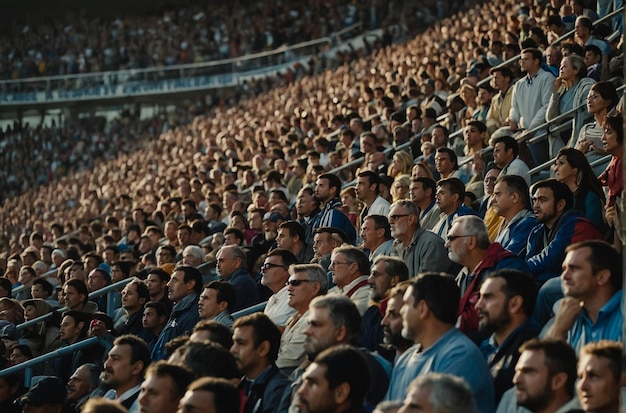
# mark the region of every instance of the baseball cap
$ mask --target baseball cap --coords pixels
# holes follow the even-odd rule
[[[30,404],[34,406],[40,406],[47,403],[55,405],[62,404],[64,403],[66,388],[65,384],[57,377],[46,377],[31,387],[29,391],[25,394],[19,400],[20,405]]]
[[[283,221],[286,219],[283,217],[278,213],[275,212],[271,213],[269,212],[265,214],[262,221],[269,220],[272,222],[276,223],[279,221]]]

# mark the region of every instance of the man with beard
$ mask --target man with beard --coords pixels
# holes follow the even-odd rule
[[[532,317],[537,290],[533,280],[527,274],[511,269],[502,269],[488,275],[480,287],[480,297],[475,306],[478,316],[480,333],[491,336],[481,344],[480,348],[488,363],[493,378],[497,403],[505,391],[511,387],[516,363],[520,356],[519,348],[522,343],[538,335],[540,328]]]
[[[497,243],[490,243],[486,226],[478,216],[461,216],[454,220],[450,229],[446,246],[448,250],[448,255],[451,260],[463,266],[456,279],[461,291],[461,300],[459,306],[460,323],[458,328],[467,334],[475,333],[478,327],[478,315],[474,306],[479,296],[479,286],[488,274],[503,268],[517,269],[523,272],[528,272],[528,268],[524,261]]]
[[[327,295],[314,298],[309,305],[308,318],[308,326],[304,332],[305,336],[304,349],[308,360],[301,364],[293,374],[292,392],[297,389],[303,381],[303,373],[317,357],[323,351],[335,346],[344,344],[355,345],[359,335],[361,318],[357,309],[353,302],[348,297],[337,295]],[[389,363],[381,357],[363,348],[358,350],[366,360],[372,375],[372,385],[366,396],[366,400],[373,408],[384,396],[389,383],[389,378],[387,372],[391,367]],[[295,396],[288,411],[295,413],[298,401]],[[282,402],[288,402],[285,398]]]
[[[386,312],[381,322],[383,329],[383,339],[384,345],[390,349],[396,350],[394,359],[396,360],[414,344],[413,340],[408,340],[402,336],[402,317],[400,311],[403,304],[403,297],[410,283],[409,280],[396,285],[389,293],[388,300],[386,308]]]
[[[350,243],[354,245],[356,238],[356,231],[346,214],[339,210],[342,204],[339,195],[342,187],[341,182],[338,176],[333,174],[325,173],[319,176],[316,182],[314,192],[314,197],[320,204],[321,212],[313,227],[315,229],[322,227],[332,227],[340,229],[345,233]]]
[[[124,335],[117,338],[114,342],[112,347],[104,364],[104,371],[101,377],[102,383],[111,389],[103,396],[105,398],[117,401],[131,413],[137,413],[139,409],[138,397],[145,370],[150,363],[150,351],[145,341],[133,335]]]
[[[380,256],[375,259],[367,280],[369,285],[370,293],[370,305],[363,315],[362,320],[359,341],[359,346],[365,347],[373,351],[377,351],[382,355],[389,359],[393,359],[393,355],[381,347],[383,340],[383,332],[382,319],[386,312],[389,297],[388,296],[389,291],[399,283],[408,280],[408,269],[405,263],[396,257]]]
[[[518,411],[517,406],[523,407],[533,413],[578,412],[574,386],[576,381],[576,352],[564,341],[532,339],[520,347],[521,354],[515,368],[515,374],[513,380],[514,388],[506,392],[498,408],[497,413],[512,412]]]

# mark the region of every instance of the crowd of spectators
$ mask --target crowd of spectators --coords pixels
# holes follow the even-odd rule
[[[114,400],[129,411],[166,412],[193,410],[202,393],[213,393],[196,409],[211,407],[220,391],[232,405],[219,412],[341,412],[398,408],[405,412],[420,402],[438,403],[427,395],[439,386],[455,394],[446,399],[454,411],[509,412],[523,407],[533,412],[577,408],[587,411],[618,411],[623,316],[622,312],[621,220],[623,129],[619,100],[609,58],[619,56],[614,44],[581,30],[589,24],[580,3],[561,4],[556,0],[544,8],[505,1],[473,6],[457,17],[442,19],[408,43],[339,55],[332,70],[285,79],[232,104],[219,104],[205,113],[183,112],[133,131],[137,139],[128,147],[129,124],[110,127],[119,139],[106,143],[115,153],[79,170],[5,201],[1,212],[6,246],[0,261],[0,319],[7,366],[96,335],[99,343],[40,366],[39,374],[52,375],[20,397],[22,405],[63,404],[77,412],[91,395]],[[576,105],[587,94],[573,129],[531,144],[515,139]],[[575,11],[576,36],[554,47],[569,58],[549,61],[546,34],[552,15],[567,24]],[[91,371],[103,370],[101,378],[79,394],[43,401],[42,395]],[[581,63],[589,39],[606,46],[600,80],[580,83],[595,62]],[[553,160],[552,178],[529,175],[541,155]],[[124,278],[132,280],[107,300],[88,296]],[[233,312],[267,300],[265,311],[233,320]],[[594,173],[588,155],[603,155],[602,174]],[[159,386],[174,389],[166,402],[154,402]],[[25,328],[19,325],[44,313],[53,316]],[[11,375],[7,386],[16,389],[6,399],[17,399],[21,391]],[[504,67],[491,67],[521,52],[519,61]],[[82,411],[97,411],[97,401],[87,403]],[[603,385],[592,384],[592,375],[603,375]],[[491,86],[477,84],[492,74]],[[495,103],[502,116],[490,116]]]

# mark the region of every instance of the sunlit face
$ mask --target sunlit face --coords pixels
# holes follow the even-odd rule
[[[573,67],[571,63],[569,58],[564,58],[561,63],[559,70],[559,76],[565,80],[568,81],[573,81],[576,77],[578,71]]]
[[[277,247],[283,249],[292,250],[297,241],[296,236],[292,236],[287,228],[279,228],[276,239]]]
[[[513,159],[513,149],[506,150],[504,142],[499,142],[494,145],[493,152],[494,163],[500,168],[506,167]]]
[[[362,224],[360,234],[363,241],[363,247],[368,250],[373,251],[384,239],[384,228],[376,229],[375,221],[372,219],[365,219]]]
[[[326,413],[336,411],[337,405],[332,389],[330,389],[328,380],[325,378],[327,367],[313,362],[307,369],[302,376],[302,383],[296,393],[294,404],[301,413]]]
[[[316,257],[322,257],[326,255],[330,254],[335,247],[335,243],[330,233],[318,233],[314,235],[314,240],[313,249]]]
[[[508,87],[510,82],[510,78],[504,77],[502,73],[500,72],[495,72],[492,76],[492,81],[491,79],[492,86],[496,89],[500,91],[505,91]]]
[[[494,190],[495,182],[499,174],[499,170],[498,170],[494,168],[494,169],[489,170],[485,176],[483,183],[484,183],[484,190],[486,195],[492,195]]]
[[[380,301],[386,297],[387,293],[392,286],[393,281],[393,277],[389,276],[386,271],[386,264],[384,261],[380,261],[372,265],[368,281],[371,290],[371,298],[376,301]]]
[[[520,59],[520,63],[519,61],[521,71],[528,73],[534,74],[537,70],[539,68],[539,64],[538,60],[534,59],[532,53],[522,53]]]
[[[305,337],[304,348],[307,355],[313,356],[338,343],[338,330],[334,325],[330,317],[329,310],[325,307],[320,308],[310,307],[309,312],[308,325],[304,332]]]
[[[581,248],[577,248],[568,252],[562,264],[562,269],[561,278],[563,291],[566,296],[572,297],[583,300],[594,295],[598,288],[597,279],[597,275],[593,271],[590,260],[591,250],[588,246]]]
[[[505,216],[510,211],[514,208],[515,205],[513,197],[513,193],[510,192],[506,183],[504,182],[499,182],[495,184],[491,200],[491,204],[494,208],[497,214],[501,216]]]
[[[480,287],[480,297],[475,306],[478,314],[479,322],[479,331],[487,335],[497,332],[508,326],[511,318],[508,311],[508,305],[509,301],[503,291],[503,287],[506,283],[503,278],[498,277],[496,278],[487,278]]]
[[[578,172],[578,168],[573,168],[568,161],[566,155],[560,155],[555,161],[554,170],[555,178],[560,182],[567,184],[571,182],[576,182]]]
[[[210,319],[218,315],[222,310],[218,301],[218,291],[213,288],[205,288],[201,294],[199,298],[198,306],[198,310],[200,318],[205,319]]]
[[[123,344],[119,345],[114,345],[109,352],[106,360],[104,364],[104,371],[101,378],[102,382],[112,388],[127,385],[132,382],[142,369],[142,362],[138,361],[132,364],[131,357],[131,346],[128,344]]]
[[[402,333],[402,319],[401,310],[403,302],[401,296],[393,295],[388,301],[385,315],[380,323],[382,324],[384,337],[383,336],[384,344],[396,346],[403,340]]]
[[[146,307],[143,314],[142,321],[142,326],[147,329],[157,329],[163,321],[162,317],[158,315],[157,309],[150,307]]]
[[[393,238],[398,238],[407,235],[411,232],[412,235],[411,226],[413,222],[417,217],[409,214],[405,207],[398,205],[394,205],[390,210],[388,215],[388,219],[390,226],[391,230],[391,234]]]
[[[258,365],[262,357],[261,346],[255,346],[254,339],[254,326],[241,326],[234,329],[233,334],[233,344],[230,351],[234,356],[240,371],[244,374],[249,374],[258,369]]]
[[[67,386],[67,396],[68,400],[73,401],[77,400],[88,394],[92,390],[90,384],[89,377],[90,379],[90,371],[88,366],[83,365],[78,368],[72,375],[69,379]]]
[[[172,376],[167,375],[159,376],[152,374],[148,374],[145,378],[141,385],[141,389],[138,398],[141,413],[172,413],[177,410],[179,399],[175,394]]]
[[[593,86],[589,92],[587,99],[587,111],[592,114],[601,113],[607,109],[611,103],[611,101],[603,98],[600,93],[593,89]]]
[[[332,254],[329,269],[332,273],[332,279],[335,284],[341,288],[349,284],[354,278],[353,278],[356,263],[350,262],[346,256],[342,252],[337,254]]]
[[[375,185],[371,185],[369,181],[369,177],[362,176],[364,177],[357,177],[357,181],[355,186],[355,190],[357,198],[363,201],[367,201],[372,197],[376,195],[375,192]]]
[[[289,276],[288,269],[282,262],[281,257],[276,255],[266,257],[262,266],[261,267],[262,276],[261,280],[261,284],[269,288],[273,291],[276,292],[283,288]]]
[[[550,384],[550,377],[548,369],[545,363],[545,356],[543,350],[537,351],[526,351],[522,352],[515,368],[515,374],[513,379],[518,405],[525,407],[532,411],[540,411],[549,403],[552,390]]]
[[[479,129],[475,126],[471,125],[464,128],[464,138],[465,142],[468,147],[473,147],[482,146],[483,141],[484,137],[484,133],[479,131]]]
[[[458,198],[458,194],[453,194],[447,186],[438,186],[435,197],[437,204],[442,212],[449,214],[457,208]]]
[[[121,293],[122,301],[122,307],[128,311],[132,312],[138,310],[145,302],[145,298],[140,298],[138,291],[138,287],[134,283],[126,284]]]
[[[555,198],[553,192],[550,188],[544,187],[536,190],[533,196],[532,203],[533,201],[533,211],[536,217],[537,223],[544,223],[549,226],[557,219],[557,207]]]
[[[189,294],[189,290],[193,288],[193,281],[185,282],[184,279],[184,271],[174,271],[169,282],[167,283],[168,291],[168,298],[174,303],[178,302]]]
[[[328,179],[323,178],[321,179],[317,179],[314,190],[315,196],[316,199],[322,202],[324,202],[331,198],[332,194],[330,185]]]
[[[607,123],[606,123],[604,128],[604,132],[601,139],[603,145],[603,149],[607,152],[615,156],[621,154],[622,150],[622,145],[619,141],[619,137],[617,132]]]
[[[601,412],[618,411],[619,405],[620,383],[614,376],[610,368],[610,362],[608,358],[584,353],[580,358],[578,365],[578,380],[576,386],[579,400],[585,412]]]
[[[312,195],[305,191],[299,193],[296,203],[296,210],[299,216],[307,217],[311,215],[314,211],[316,207],[315,201]]]
[[[470,252],[468,244],[472,237],[468,236],[467,232],[462,224],[456,221],[449,230],[447,240],[444,245],[448,250],[448,256],[452,261],[463,265]]]

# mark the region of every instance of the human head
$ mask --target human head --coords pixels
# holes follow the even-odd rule
[[[161,295],[167,287],[167,283],[169,282],[170,278],[170,274],[163,269],[159,267],[152,267],[149,271],[145,282],[148,288],[151,298],[160,297]]]
[[[314,232],[314,238],[313,249],[316,257],[322,257],[331,254],[333,250],[343,244],[348,242],[346,235],[341,230],[331,227],[319,227]]]
[[[297,251],[304,246],[306,234],[303,226],[298,221],[285,221],[279,225],[276,240],[278,248],[286,249],[292,251],[292,252]]]
[[[260,312],[238,318],[233,325],[233,344],[230,350],[235,357],[239,370],[250,379],[254,379],[268,366],[272,365],[277,358],[281,340],[281,332],[268,316]]]
[[[240,405],[239,398],[239,394],[236,388],[228,380],[212,377],[203,377],[191,383],[186,392],[180,401],[179,413],[190,411],[197,413],[238,413]]]
[[[326,294],[328,287],[328,277],[324,269],[318,264],[297,264],[289,267],[289,273],[290,275],[287,286],[289,294],[288,304],[300,313],[304,313],[307,310],[312,299],[317,296]]]
[[[414,177],[410,186],[410,198],[412,202],[418,206],[426,204],[430,204],[431,201],[435,199],[436,186],[436,182],[432,178],[426,177]]]
[[[573,205],[573,195],[569,187],[553,178],[549,178],[537,182],[531,186],[533,210],[536,216],[537,223],[543,223],[549,227],[562,215],[562,213],[571,209]]]
[[[228,282],[222,280],[210,281],[205,285],[199,297],[198,308],[200,318],[205,319],[210,319],[215,317],[219,314],[224,311],[232,312],[236,303],[236,292],[234,287]]]
[[[199,294],[202,289],[202,276],[198,269],[194,267],[183,265],[176,267],[167,285],[168,289],[168,298],[175,303],[192,294]]]
[[[67,400],[73,402],[78,400],[92,392],[100,383],[99,375],[101,370],[95,363],[86,363],[77,368],[70,377],[67,386]]]
[[[31,288],[31,296],[34,298],[48,299],[52,295],[54,288],[50,282],[43,277],[39,277],[33,281]]]
[[[370,266],[368,256],[360,249],[350,246],[341,246],[333,250],[331,257],[331,263],[328,268],[332,272],[333,282],[342,288],[350,283],[360,276],[369,274],[369,270]]]
[[[437,413],[446,413],[450,412],[459,413],[475,413],[475,403],[473,395],[466,382],[462,379],[454,375],[437,373],[427,373],[427,374],[419,376],[411,382],[403,405],[398,411],[398,413],[410,413],[415,410],[415,406],[420,406],[419,411]]]
[[[242,268],[246,268],[247,257],[244,250],[238,246],[231,245],[229,246],[224,246],[216,253],[217,263],[217,269],[221,278],[227,278],[236,271]]]
[[[440,147],[436,150],[435,159],[435,166],[437,171],[443,176],[447,176],[455,170],[458,169],[458,164],[457,157],[453,150],[449,148],[445,147]]]
[[[493,151],[494,163],[500,168],[504,168],[510,163],[518,156],[519,152],[519,145],[516,139],[510,136],[499,136],[491,140],[491,144],[493,147]]]
[[[361,237],[363,240],[363,248],[373,251],[381,244],[391,238],[391,230],[386,216],[378,215],[368,215],[363,221],[361,227]]]
[[[399,283],[408,280],[409,276],[407,265],[402,260],[397,257],[393,257],[381,255],[374,259],[368,279],[371,290],[371,298],[377,302],[387,297],[389,290]]]
[[[331,199],[338,197],[341,190],[341,182],[339,177],[334,174],[324,173],[319,175],[315,184],[315,199],[322,203],[325,203]]]
[[[182,255],[182,259],[181,263],[184,265],[188,265],[193,267],[197,267],[202,264],[205,260],[205,255],[203,250],[200,246],[196,245],[189,245],[184,248]]]
[[[559,394],[566,395],[569,400],[574,394],[574,386],[576,379],[576,352],[564,341],[549,339],[539,339],[535,338],[528,341],[520,347],[520,357],[515,368],[513,383],[515,387],[518,405],[525,407],[532,411],[537,411],[547,406]]]
[[[143,380],[138,398],[138,402],[142,413],[175,413],[178,408],[179,401],[185,393],[187,388],[194,379],[193,373],[184,367],[163,361],[159,361],[150,365],[146,371],[145,379]]]
[[[267,287],[275,293],[283,289],[289,276],[288,270],[290,266],[297,263],[297,259],[291,251],[281,248],[277,248],[270,251],[267,255],[261,268],[262,275],[261,284]]]
[[[457,178],[449,178],[445,179],[441,179],[437,184],[437,189],[435,197],[437,204],[442,212],[449,214],[456,210],[463,202],[465,194],[465,186],[461,180]]]
[[[490,244],[489,238],[486,227],[482,219],[473,215],[460,216],[454,219],[450,228],[445,245],[448,250],[448,256],[451,260],[464,266],[469,265],[475,255],[480,254],[480,251],[486,251]]]
[[[87,303],[88,299],[89,292],[87,287],[83,280],[76,279],[70,279],[66,281],[63,287],[63,297],[65,304],[65,306],[72,310],[79,310]]]
[[[415,204],[406,199],[404,200],[398,200],[391,204],[388,216],[388,221],[390,225],[391,232],[391,236],[396,239],[401,239],[403,240],[412,238],[412,237],[419,225],[419,210]]]
[[[193,331],[189,339],[190,342],[210,341],[219,344],[227,350],[231,348],[233,344],[232,337],[232,332],[230,328],[219,322],[214,320],[202,319],[194,327]]]
[[[104,371],[101,379],[104,384],[113,389],[128,389],[140,383],[142,379],[145,370],[151,362],[150,353],[150,349],[144,340],[134,335],[128,334],[116,338],[104,364]]]
[[[586,344],[580,351],[580,356],[578,364],[578,379],[576,386],[579,400],[585,412],[617,411],[619,407],[622,372],[622,344],[614,341],[602,340]]]
[[[205,376],[209,376],[230,379],[241,377],[237,367],[235,358],[229,351],[219,344],[207,341],[187,341],[185,344],[177,348],[167,361],[182,365],[191,370],[197,378]]]
[[[615,108],[619,101],[619,96],[614,85],[610,82],[602,81],[592,85],[589,91],[587,102],[587,111],[594,114],[597,113],[601,113],[605,109],[607,113]]]
[[[138,279],[134,279],[123,288],[121,293],[122,299],[122,307],[129,313],[133,313],[142,309],[146,302],[150,300],[150,297],[148,288],[144,282]]]
[[[492,201],[495,211],[499,215],[510,219],[516,215],[520,211],[524,209],[531,209],[529,191],[528,186],[524,178],[518,175],[505,175],[497,177],[492,197]]]
[[[66,392],[64,383],[57,377],[51,376],[43,379],[30,388],[28,392],[19,399],[19,404],[23,407],[23,412],[30,413],[61,413],[65,399]]]
[[[343,345],[330,348],[319,354],[314,361],[303,374],[301,386],[297,391],[294,403],[302,413],[313,413],[336,412],[360,408],[364,403],[366,394],[370,387],[370,372],[366,361],[360,351],[350,346]]]
[[[379,194],[379,182],[380,180],[377,173],[367,170],[365,171],[361,171],[357,176],[356,184],[355,185],[356,197],[360,200],[364,202],[372,202],[375,197]]]
[[[522,50],[520,58],[520,69],[524,72],[530,76],[534,75],[539,69],[542,61],[542,54],[540,50],[536,48],[527,48]]]

